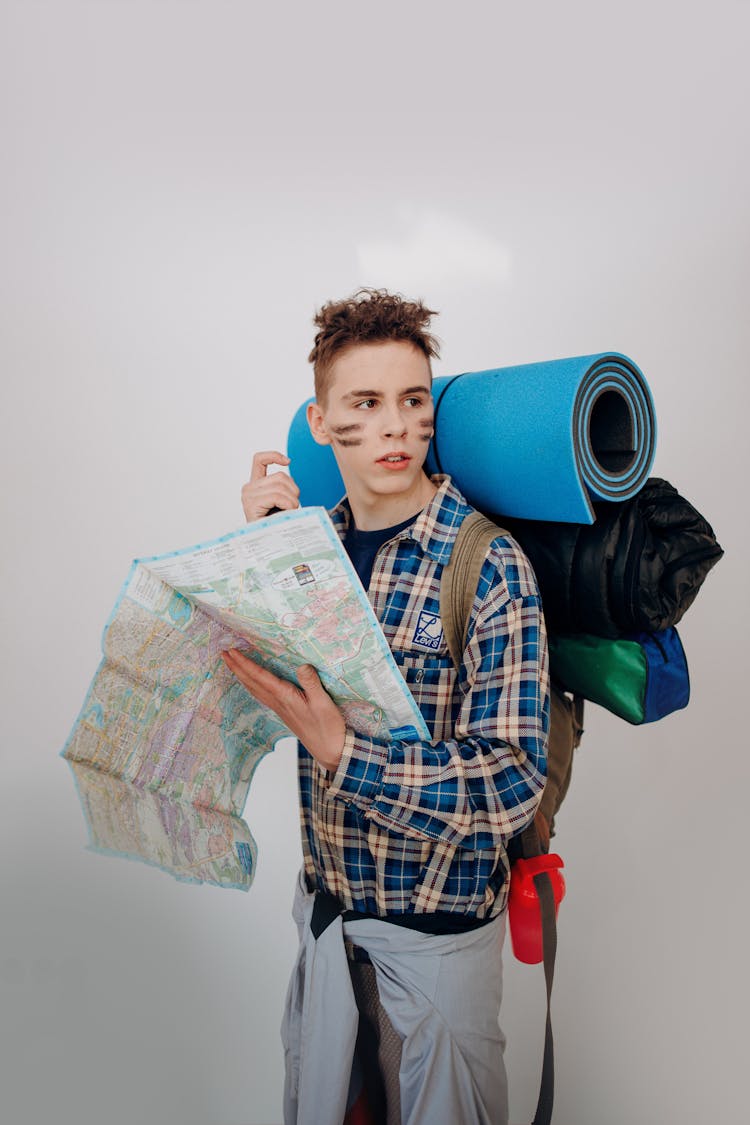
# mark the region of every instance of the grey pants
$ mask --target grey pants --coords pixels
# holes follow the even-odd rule
[[[339,916],[315,939],[310,928],[314,898],[299,884],[294,910],[300,931],[300,947],[290,983],[282,1030],[286,1061],[284,1125],[341,1125],[345,1114],[359,1017],[344,946],[344,936],[368,952],[375,972],[379,1000],[401,1043],[399,1081],[401,1125],[507,1125],[507,1086],[503,1058],[505,1041],[498,1024],[502,987],[501,950],[505,927],[504,914],[477,930],[450,936],[426,935],[378,920],[366,919],[343,923]]]

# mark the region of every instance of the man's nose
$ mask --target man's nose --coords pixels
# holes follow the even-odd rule
[[[407,426],[405,416],[399,406],[395,405],[386,409],[382,417],[382,432],[385,437],[403,436],[407,430]]]

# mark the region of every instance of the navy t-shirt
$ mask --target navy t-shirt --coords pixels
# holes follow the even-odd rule
[[[362,583],[363,587],[368,590],[375,556],[381,546],[414,522],[416,514],[401,523],[391,527],[369,531],[364,531],[357,528],[352,517],[344,537],[343,544]]]

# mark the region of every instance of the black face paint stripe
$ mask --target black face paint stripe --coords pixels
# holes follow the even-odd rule
[[[349,447],[360,446],[362,443],[362,439],[345,439],[335,436],[334,439],[336,444],[342,447]]]
[[[353,423],[350,424],[331,427],[331,433],[338,436],[342,436],[348,434],[361,431],[363,427],[363,423]]]

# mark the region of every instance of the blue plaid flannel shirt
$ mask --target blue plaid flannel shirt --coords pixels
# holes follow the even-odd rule
[[[439,625],[439,583],[462,519],[473,510],[447,477],[433,477],[440,490],[410,526],[380,548],[374,563],[368,595],[399,667],[434,738],[430,741],[381,743],[348,729],[340,764],[333,774],[322,768],[303,747],[299,748],[300,803],[304,865],[308,886],[334,894],[347,908],[384,915],[418,912],[457,912],[483,918],[500,913],[506,906],[509,881],[506,843],[533,818],[545,784],[549,703],[546,637],[538,587],[531,566],[513,538],[498,534],[482,567],[461,668],[457,675]],[[342,537],[351,514],[345,499],[330,515]]]

